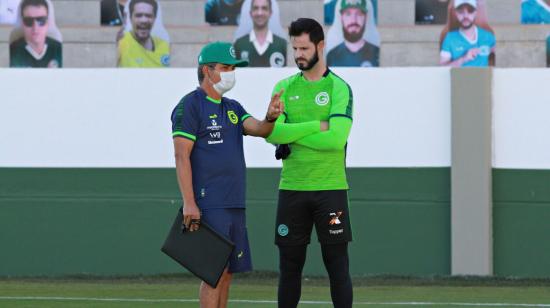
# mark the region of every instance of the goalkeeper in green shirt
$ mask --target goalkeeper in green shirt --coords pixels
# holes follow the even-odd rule
[[[345,169],[346,145],[352,124],[353,98],[351,89],[343,80],[328,69],[324,60],[324,33],[321,25],[313,19],[301,18],[291,23],[289,30],[295,61],[301,72],[282,80],[275,86],[274,93],[280,93],[285,112],[278,119],[271,134],[266,140],[274,144],[283,144],[287,146],[279,146],[278,151],[287,147],[289,151],[284,151],[277,213],[275,242],[279,248],[279,278],[278,301],[280,308],[297,307],[301,293],[301,276],[312,229],[314,224],[321,245],[323,260],[329,276],[332,301],[336,308],[352,308],[353,296],[352,285],[349,273],[348,242],[352,240],[347,193],[348,187]]]

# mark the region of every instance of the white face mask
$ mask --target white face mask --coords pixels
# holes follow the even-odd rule
[[[235,77],[235,71],[232,71],[228,72],[220,72],[219,75],[220,73],[221,80],[217,83],[213,85],[213,87],[216,91],[218,94],[222,95],[227,92],[233,88],[236,82]]]

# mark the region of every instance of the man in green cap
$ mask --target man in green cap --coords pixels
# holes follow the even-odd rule
[[[336,40],[341,43],[335,47],[328,50],[327,59],[327,65],[332,66],[350,66],[373,67],[379,66],[379,47],[368,42],[365,38],[367,32],[368,12],[367,0],[341,0],[341,4],[339,9],[340,19],[336,18],[333,25],[340,35]],[[338,22],[341,22],[342,31],[340,32]]]
[[[194,231],[199,228],[201,220],[235,243],[235,248],[229,260],[228,266],[220,279],[216,289],[203,282],[200,287],[200,303],[202,308],[221,308],[227,306],[229,288],[232,273],[250,271],[252,267],[246,228],[245,211],[245,185],[246,168],[243,147],[243,135],[266,137],[271,134],[275,121],[282,111],[278,93],[273,96],[264,120],[256,120],[236,101],[223,96],[235,85],[235,67],[247,66],[248,62],[237,59],[232,44],[227,42],[215,42],[207,45],[202,49],[198,59],[198,78],[200,87],[183,97],[172,113],[172,131],[175,153],[177,177],[183,200],[183,221],[189,231]]]

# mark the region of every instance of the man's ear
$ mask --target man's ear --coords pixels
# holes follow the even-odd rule
[[[323,40],[319,42],[317,46],[317,48],[320,52],[322,54],[324,50],[325,46],[325,41]]]
[[[206,65],[205,64],[202,68],[202,72],[205,77],[205,81],[206,79],[211,80],[211,79],[209,75],[209,67]]]

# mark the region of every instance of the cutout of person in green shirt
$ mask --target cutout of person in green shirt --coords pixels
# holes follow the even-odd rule
[[[281,67],[286,66],[287,50],[287,44],[286,36],[280,24],[279,13],[279,9],[276,0],[246,0],[243,4],[240,17],[239,26],[235,33],[236,40],[234,46],[238,58],[249,61],[249,66],[254,67]]]
[[[18,10],[16,25],[10,36],[10,67],[47,68],[58,68],[62,67],[62,52],[61,35],[55,24],[55,20],[53,6],[50,0],[23,0],[20,4]]]

